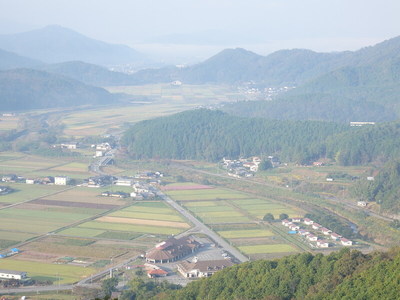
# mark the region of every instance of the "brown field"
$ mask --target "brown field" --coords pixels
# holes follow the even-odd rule
[[[20,247],[22,253],[15,256],[15,259],[28,260],[31,255],[35,260],[39,260],[49,262],[46,257],[50,258],[51,257],[55,260],[61,257],[68,256],[76,257],[95,260],[102,259],[110,259],[110,257],[116,257],[125,258],[134,256],[138,253],[134,244],[110,244],[106,246],[101,243],[99,244],[95,243],[88,246],[83,246],[69,245],[63,242],[62,238],[58,237],[50,237],[39,241],[32,242],[25,246]]]
[[[38,199],[36,200],[30,202],[30,203],[46,205],[55,206],[75,207],[84,208],[89,208],[102,209],[109,210],[118,207],[118,205],[107,204],[99,203],[76,202],[74,202],[58,200]]]
[[[164,227],[185,228],[191,228],[188,224],[180,222],[164,221],[151,220],[139,219],[126,218],[105,216],[98,219],[96,220],[102,222],[115,223],[132,224],[141,225],[160,226]]]
[[[55,261],[59,256],[57,255],[44,253],[42,252],[28,251],[30,250],[26,251],[25,251],[19,254],[17,258],[20,260],[36,261],[40,262],[47,261]]]

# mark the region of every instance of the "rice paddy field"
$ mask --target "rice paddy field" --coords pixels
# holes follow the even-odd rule
[[[83,267],[71,265],[62,265],[42,262],[38,262],[30,261],[28,264],[25,260],[9,259],[4,259],[0,261],[0,268],[3,269],[21,271],[27,272],[29,276],[33,279],[42,280],[49,280],[57,284],[70,284],[78,281],[94,273],[96,269],[89,267],[85,268]]]
[[[192,183],[166,185],[163,189],[169,196],[177,201],[201,220],[246,255],[252,259],[265,258],[273,258],[301,251],[297,247],[289,242],[269,225],[261,221],[263,217],[266,213],[272,213],[274,217],[279,218],[279,214],[285,213],[292,217],[305,215],[303,211],[271,200],[251,198],[248,194],[227,189],[213,188],[209,186],[205,188],[201,185],[196,185]]]
[[[64,235],[87,237],[118,236],[122,239],[131,239],[132,236],[135,237],[146,234],[155,235],[162,237],[174,234],[178,234],[190,228],[190,226],[180,215],[167,205],[159,201],[154,201],[148,202],[139,202],[127,207],[116,211],[88,222],[83,223],[76,227],[67,229],[58,233]]]
[[[203,86],[191,85],[183,85],[180,87],[174,87],[169,84],[153,84],[155,85],[135,86],[128,86],[108,87],[107,89],[113,93],[123,93],[131,95],[134,100],[131,105],[127,105],[123,107],[108,107],[74,112],[62,118],[62,122],[67,128],[63,131],[66,135],[79,137],[104,134],[114,129],[118,129],[126,123],[133,123],[153,118],[172,114],[194,108],[200,105],[213,104],[237,98],[238,93],[229,87],[208,85]]]
[[[57,158],[43,157],[32,155],[27,155],[20,153],[10,152],[8,153],[3,153],[0,157],[0,174],[17,174],[18,176],[22,176],[26,178],[33,178],[51,176],[68,176],[75,179],[83,179],[91,176],[90,172],[88,172],[88,165],[90,161],[80,161],[86,158]]]

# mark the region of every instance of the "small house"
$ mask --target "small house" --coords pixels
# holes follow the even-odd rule
[[[336,241],[340,239],[342,236],[338,234],[333,232],[332,234],[331,232],[331,238]]]
[[[19,280],[23,279],[27,277],[27,273],[25,272],[9,270],[0,269],[0,278],[5,279],[14,279]]]
[[[304,229],[300,229],[298,232],[299,235],[305,236],[309,234],[310,232],[309,231]]]
[[[282,221],[282,225],[283,225],[287,227],[292,224],[292,222],[286,219]]]
[[[319,230],[325,235],[330,235],[332,231],[327,228],[323,227]]]
[[[147,272],[147,276],[150,278],[162,277],[166,277],[169,273],[166,271],[162,269],[152,269]]]
[[[352,246],[353,244],[353,242],[352,241],[345,238],[341,238],[341,244],[344,246]]]
[[[328,241],[324,240],[319,240],[321,241],[317,241],[317,246],[320,248],[328,248],[330,246]]]
[[[307,237],[308,240],[311,241],[317,241],[318,239],[318,237],[312,234],[308,234]]]
[[[311,225],[315,222],[314,221],[308,218],[305,218],[303,222],[305,225]]]
[[[54,184],[57,185],[67,185],[70,180],[70,178],[65,176],[55,176],[54,179]]]
[[[312,226],[313,229],[317,230],[323,227],[321,226],[323,225],[321,225],[317,223],[313,223]]]

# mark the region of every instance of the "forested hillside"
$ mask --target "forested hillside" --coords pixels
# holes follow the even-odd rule
[[[396,120],[400,115],[400,58],[393,55],[386,58],[382,57],[378,60],[371,63],[366,59],[367,64],[359,65],[362,61],[356,66],[347,66],[325,74],[299,87],[279,96],[273,101],[241,102],[228,104],[222,109],[233,114],[252,117],[260,117],[280,119],[311,120],[326,120],[339,122],[360,121],[374,121],[378,122]]]
[[[375,202],[379,203],[381,208],[387,212],[396,214],[400,212],[400,160],[388,162],[380,171],[373,181],[369,181],[364,179],[358,181],[356,185],[351,189],[354,196],[361,200]]]
[[[103,89],[86,85],[78,81],[62,76],[34,70],[26,69],[14,69],[16,70],[0,71],[0,109],[5,110],[23,110],[39,108],[68,107],[89,104],[107,104],[111,103],[116,99],[115,95],[112,95]]]
[[[203,109],[185,112],[174,115],[141,122],[135,125],[125,133],[124,142],[132,156],[136,158],[157,158],[196,159],[214,161],[227,157],[277,155],[284,161],[302,163],[308,163],[322,157],[332,158],[342,165],[363,165],[377,160],[385,162],[400,156],[400,122],[391,123],[361,127],[351,127],[347,124],[313,121],[295,121],[269,120],[258,118],[247,118],[232,116],[222,112]]]
[[[277,155],[286,161],[293,161],[305,163],[326,154],[324,144],[328,136],[349,130],[349,126],[325,122],[299,121],[282,121],[259,119],[241,118],[228,115],[219,111],[213,111],[202,109],[181,113],[171,116],[140,122],[127,131],[124,137],[124,141],[132,156],[139,158],[151,157],[156,158],[194,159],[215,161],[225,157],[232,157],[259,155]]]
[[[203,279],[190,283],[184,288],[177,290],[168,290],[168,286],[151,282],[147,284],[138,280],[132,282],[130,289],[124,292],[120,299],[138,299],[198,300],[209,299],[221,300],[236,299],[269,299],[273,300],[312,299],[398,299],[400,276],[399,270],[400,264],[400,249],[394,249],[387,253],[362,254],[360,251],[341,250],[325,256],[321,254],[313,255],[306,253],[290,256],[277,260],[261,260],[245,263],[228,268],[217,273],[210,278]]]
[[[351,128],[349,132],[344,132],[333,137],[329,137],[326,144],[327,152],[327,156],[334,158],[340,165],[363,165],[377,160],[383,162],[397,160],[400,156],[400,122],[391,122],[393,123],[388,123],[366,126],[359,128]]]

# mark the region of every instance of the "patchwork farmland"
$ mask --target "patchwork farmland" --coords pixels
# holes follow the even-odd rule
[[[164,192],[194,214],[199,219],[216,231],[219,235],[227,240],[241,251],[252,259],[265,258],[273,258],[286,255],[290,253],[295,253],[301,251],[298,247],[285,239],[286,237],[275,231],[273,227],[262,221],[263,216],[268,213],[273,214],[275,218],[279,218],[280,214],[285,213],[291,216],[301,216],[305,213],[299,209],[287,206],[280,203],[265,199],[256,199],[252,198],[247,194],[233,190],[223,189],[189,183],[180,184],[176,183],[163,187]]]

